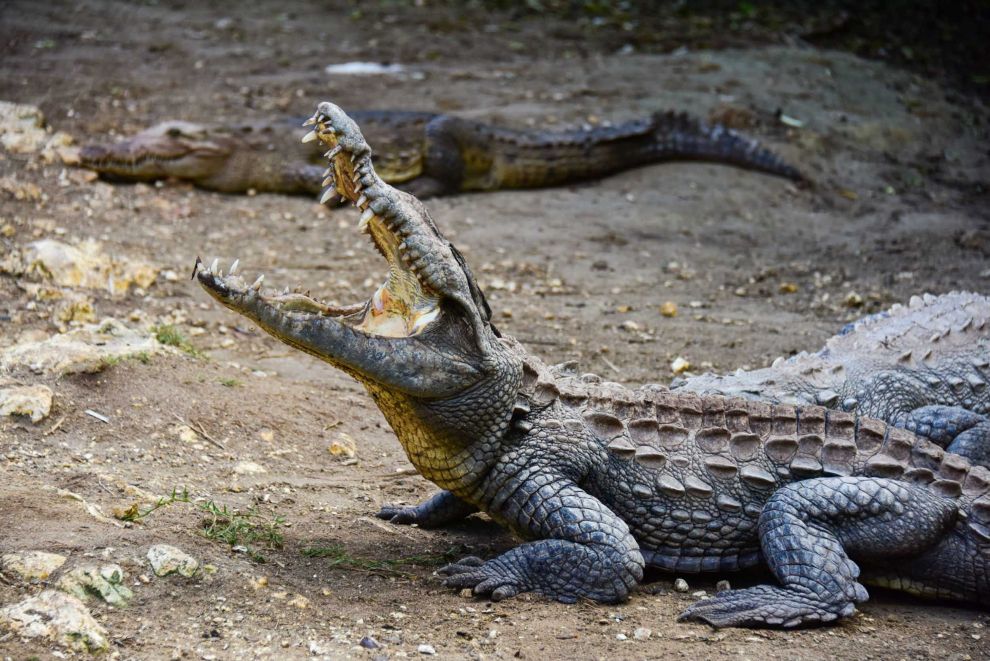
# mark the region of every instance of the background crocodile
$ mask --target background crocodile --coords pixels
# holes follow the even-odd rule
[[[717,396],[706,397],[649,386],[636,390],[548,368],[491,324],[491,312],[463,257],[443,237],[420,201],[393,188],[377,177],[361,130],[336,106],[323,102],[309,125],[330,150],[329,187],[361,210],[358,225],[388,262],[388,277],[367,303],[345,308],[331,307],[306,295],[262,291],[260,277],[250,285],[236,273],[236,260],[226,277],[214,263],[193,273],[212,296],[281,340],[344,370],[364,385],[393,428],[413,465],[444,490],[417,507],[385,507],[379,515],[399,523],[438,526],[480,510],[532,540],[486,562],[470,557],[445,568],[446,584],[500,599],[531,590],[569,603],[583,597],[607,603],[624,599],[648,565],[676,571],[731,571],[766,562],[781,584],[725,591],[688,609],[682,616],[719,625],[800,625],[848,616],[868,596],[860,580],[926,595],[990,604],[990,472],[909,432],[872,419],[816,406],[798,408]]]
[[[848,325],[815,353],[801,353],[787,359],[779,358],[771,367],[725,375],[707,374],[676,381],[672,388],[704,394],[717,394],[794,405],[818,404],[834,409],[854,411],[908,428],[979,464],[990,464],[990,308],[990,298],[969,292],[955,292],[940,296],[914,296],[907,306],[896,305],[889,310]]]
[[[709,125],[681,113],[665,112],[615,126],[562,132],[510,130],[448,115],[397,111],[369,111],[355,113],[376,153],[377,167],[384,180],[420,197],[475,191],[551,186],[602,176],[646,164],[672,160],[709,160],[762,171],[799,181],[801,174],[757,142],[719,125]],[[88,145],[81,150],[81,165],[110,177],[127,180],[152,180],[170,177],[187,180],[200,187],[230,193],[257,191],[315,194],[322,189],[321,144],[301,145],[293,137],[298,134],[298,122],[283,120],[238,125],[203,125],[179,121],[165,122],[111,146]]]

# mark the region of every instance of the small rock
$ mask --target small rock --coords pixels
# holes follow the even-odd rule
[[[682,357],[678,356],[671,364],[671,371],[676,375],[681,374],[689,370],[691,366],[690,362]]]
[[[724,579],[720,580],[716,583],[716,593],[727,591],[731,589],[731,585],[729,581]]]
[[[309,607],[310,603],[309,599],[302,595],[296,595],[288,601],[288,604],[297,608],[301,609],[305,609]]]
[[[351,436],[342,431],[329,445],[328,450],[331,455],[336,457],[353,458],[356,453],[356,443]]]
[[[634,640],[643,641],[649,640],[652,636],[652,630],[648,628],[643,627],[639,627],[634,630],[633,636]]]
[[[233,468],[233,472],[239,475],[257,475],[264,474],[268,472],[266,468],[259,464],[251,461],[240,461]]]
[[[620,641],[624,641],[628,639],[628,638],[625,634],[621,633],[617,634],[616,634],[615,638]]]
[[[638,323],[632,320],[626,320],[621,323],[619,327],[623,330],[635,332],[641,330],[642,326]]]
[[[108,647],[107,631],[95,620],[82,602],[73,596],[54,590],[45,590],[35,596],[30,597],[18,603],[0,609],[0,630],[9,630],[16,635],[30,638],[43,637],[78,651],[98,652]]]
[[[24,415],[29,417],[33,423],[37,423],[49,415],[53,400],[53,391],[45,385],[34,385],[32,386],[17,386],[9,388],[0,389],[0,416]]]
[[[670,318],[676,317],[678,311],[678,307],[674,302],[670,301],[666,301],[660,306],[659,311],[662,316]]]
[[[692,592],[692,596],[700,599],[708,596],[706,591],[703,590]]]
[[[421,654],[428,655],[436,655],[436,650],[433,645],[425,644],[421,644],[417,647],[417,651]]]
[[[173,433],[178,437],[180,441],[187,443],[194,443],[199,441],[199,434],[189,426],[184,424],[174,426]]]
[[[96,596],[112,606],[123,607],[133,596],[132,591],[123,584],[124,573],[119,565],[108,565],[101,567],[90,566],[76,568],[60,577],[57,588],[85,602],[92,596]]]
[[[15,574],[25,580],[47,580],[49,576],[66,562],[66,557],[58,554],[40,551],[25,551],[0,555],[0,566],[5,571]]]
[[[159,544],[151,547],[147,553],[147,557],[155,574],[160,577],[175,573],[188,577],[193,576],[199,568],[199,562],[191,556],[174,546],[163,544]]]
[[[787,294],[796,293],[799,288],[797,284],[792,282],[784,282],[779,285],[779,292],[783,294]]]
[[[853,291],[848,293],[843,300],[843,304],[847,307],[860,307],[863,305],[864,301],[863,297],[856,292]]]
[[[673,588],[676,592],[685,593],[689,590],[689,586],[686,580],[682,578],[678,578],[674,581]]]
[[[360,646],[367,649],[377,649],[381,647],[381,646],[376,639],[370,636],[364,636],[360,641]]]

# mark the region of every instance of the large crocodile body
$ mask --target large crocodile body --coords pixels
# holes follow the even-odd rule
[[[923,595],[990,605],[990,471],[905,430],[854,413],[676,392],[655,385],[636,390],[547,366],[493,326],[489,307],[461,254],[440,233],[421,201],[386,184],[375,172],[370,149],[356,124],[334,104],[323,103],[308,124],[329,150],[328,188],[361,209],[359,225],[388,263],[388,276],[367,303],[334,308],[306,295],[273,292],[234,273],[222,274],[217,261],[193,274],[216,301],[249,318],[272,335],[343,370],[363,384],[388,421],[414,467],[443,490],[416,507],[386,506],[378,515],[398,523],[439,526],[481,510],[530,541],[488,561],[470,557],[445,568],[445,584],[499,600],[530,590],[568,603],[583,598],[604,602],[623,601],[648,566],[680,572],[727,572],[766,563],[779,583],[723,592],[690,608],[682,616],[718,625],[796,626],[848,617],[868,596],[863,583],[894,587]]]
[[[881,419],[919,433],[976,463],[990,466],[990,298],[969,292],[955,292],[940,296],[914,296],[906,306],[900,305],[848,325],[815,353],[801,353],[787,359],[779,358],[771,367],[726,375],[704,374],[674,383],[673,388],[703,394],[716,394],[793,405],[817,404]]]
[[[650,163],[673,160],[709,160],[762,171],[793,179],[801,179],[800,173],[756,141],[718,125],[709,125],[680,113],[666,112],[615,126],[560,132],[511,130],[448,115],[397,111],[370,111],[355,113],[374,149],[380,177],[419,197],[474,191],[552,186],[598,177]],[[86,146],[80,151],[81,164],[114,179],[151,180],[171,177],[187,180],[202,188],[231,193],[254,191],[315,194],[323,188],[321,143],[302,145],[292,138],[298,130],[298,122],[281,121],[244,124],[235,127],[174,121],[159,124],[112,146]]]

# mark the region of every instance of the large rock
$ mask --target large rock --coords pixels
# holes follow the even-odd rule
[[[133,593],[124,583],[124,573],[119,565],[106,565],[101,567],[93,566],[78,567],[66,573],[58,580],[57,588],[85,602],[91,597],[97,597],[109,604],[118,607],[123,607],[133,597]]]
[[[50,414],[53,398],[53,391],[45,385],[35,385],[31,386],[14,386],[0,389],[0,417],[18,415],[28,416],[33,423],[38,423]]]
[[[199,570],[199,562],[194,558],[183,551],[173,546],[164,544],[158,544],[150,548],[146,556],[155,574],[160,577],[175,573],[188,577],[192,576]]]
[[[60,375],[99,372],[109,363],[134,356],[162,353],[168,350],[151,335],[134,330],[116,319],[105,319],[99,324],[87,325],[63,334],[56,334],[44,340],[24,340],[0,352],[0,370],[12,371],[17,369],[26,368],[36,373]]]
[[[51,162],[58,156],[68,165],[78,161],[76,150],[71,147],[73,140],[68,134],[61,132],[52,132],[47,130],[43,114],[36,106],[0,101],[0,145],[9,152],[19,154],[27,154],[39,152],[46,161]]]
[[[66,561],[66,556],[42,551],[24,551],[8,553],[0,556],[0,566],[6,572],[17,575],[24,580],[47,580],[51,574],[62,566]]]
[[[21,637],[30,638],[43,637],[75,650],[93,652],[105,650],[108,646],[107,631],[95,620],[82,602],[75,597],[56,590],[45,590],[18,603],[0,609],[0,630],[6,629]]]
[[[20,250],[13,251],[0,262],[0,269],[14,275],[46,281],[65,287],[78,287],[92,289],[105,289],[113,295],[124,295],[132,285],[144,288],[151,286],[157,278],[158,269],[144,262],[106,253],[100,242],[88,240],[72,245],[53,239],[43,239],[31,243]]]

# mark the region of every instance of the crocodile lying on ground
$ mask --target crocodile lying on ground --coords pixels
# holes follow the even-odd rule
[[[510,130],[452,116],[419,112],[371,111],[355,113],[376,152],[376,167],[384,180],[420,197],[475,191],[552,186],[598,177],[646,164],[674,160],[704,160],[720,162],[800,180],[800,173],[754,140],[718,125],[708,125],[681,113],[666,112],[615,126],[563,132]],[[292,137],[298,130],[298,122],[281,121],[230,126],[210,126],[174,121],[160,124],[111,146],[85,146],[80,153],[81,164],[111,178],[128,180],[185,179],[200,187],[230,193],[257,191],[316,194],[323,188],[320,144],[300,145]]]
[[[356,124],[335,105],[323,102],[308,123],[329,150],[328,188],[361,209],[359,225],[388,263],[388,277],[366,304],[334,308],[306,295],[271,292],[236,275],[237,262],[225,277],[215,261],[193,274],[214,298],[288,344],[334,365],[362,383],[390,423],[413,466],[443,490],[416,507],[386,506],[378,515],[398,523],[440,526],[481,510],[530,540],[489,561],[470,557],[443,568],[446,585],[501,599],[530,590],[569,603],[581,598],[610,603],[625,599],[647,566],[680,572],[725,572],[767,563],[780,584],[725,591],[688,609],[681,617],[717,625],[794,626],[846,617],[869,596],[859,580],[930,596],[990,605],[990,471],[907,431],[853,413],[675,392],[659,386],[635,389],[550,368],[492,325],[490,308],[461,254],[444,238],[419,200],[386,184],[375,172],[369,147]]]
[[[913,296],[907,306],[896,305],[887,312],[869,316],[844,328],[815,354],[801,353],[786,360],[780,357],[770,368],[724,375],[706,374],[681,380],[671,386],[681,391],[730,396],[793,405],[819,404],[831,409],[853,411],[909,429],[980,465],[990,464],[990,298],[969,292],[955,292],[940,296]]]

